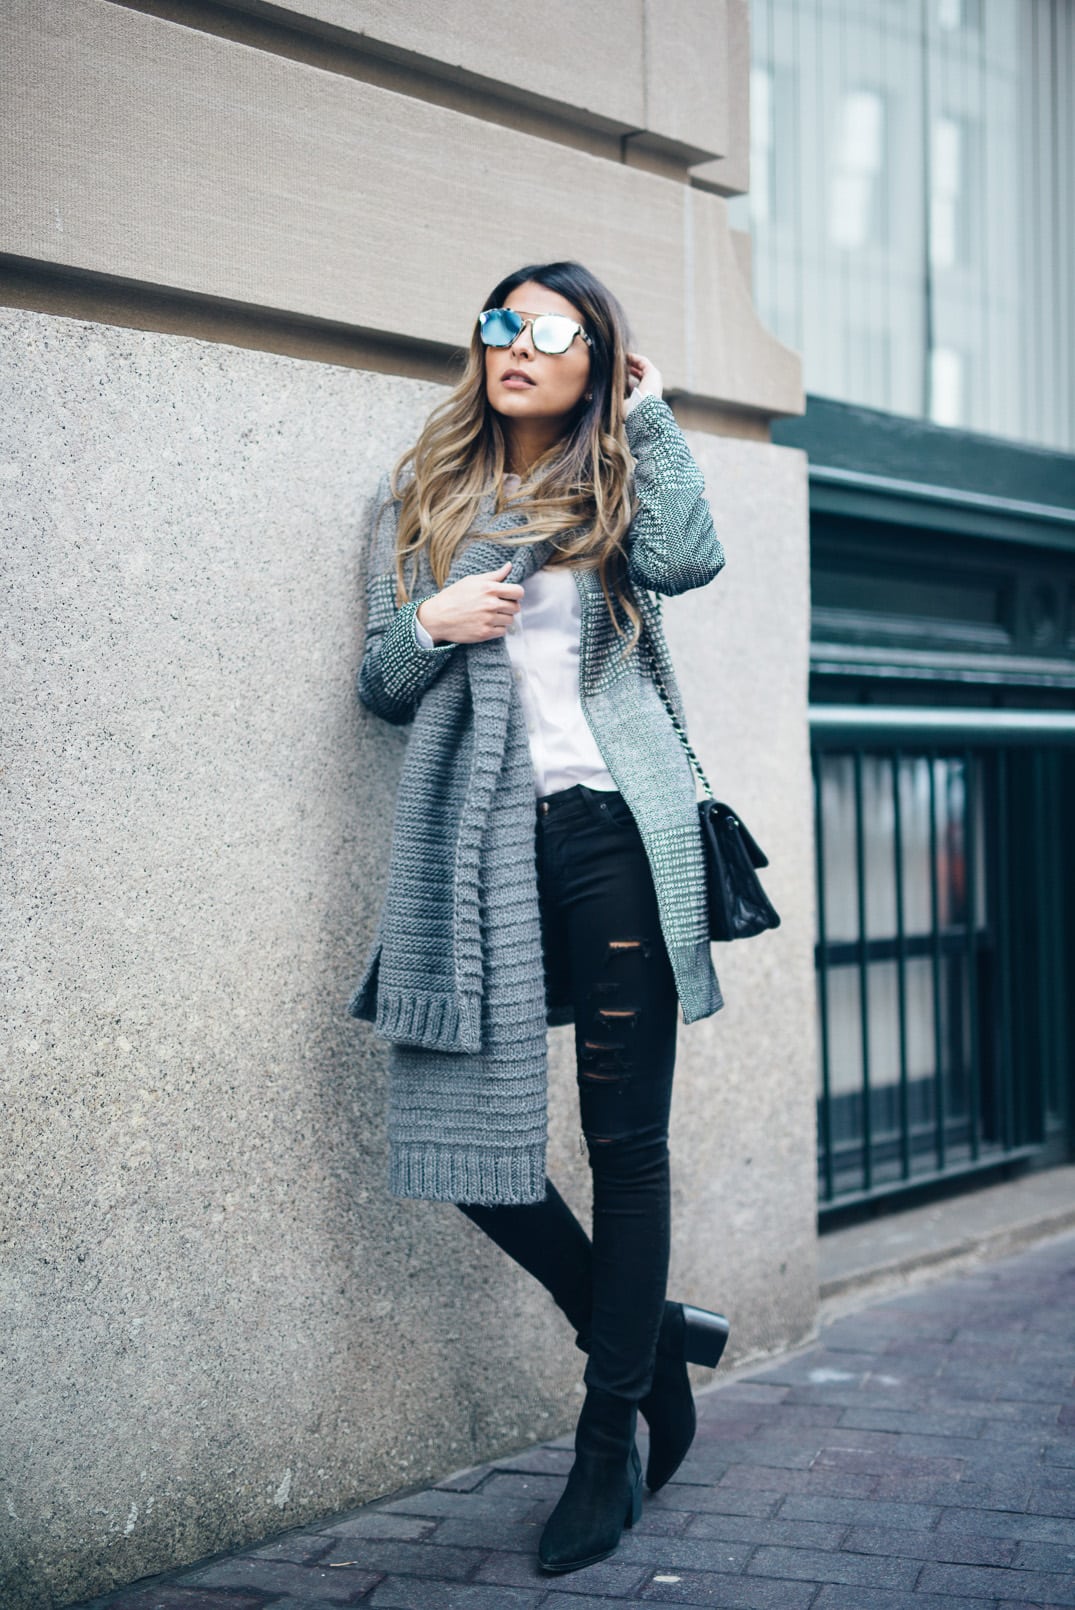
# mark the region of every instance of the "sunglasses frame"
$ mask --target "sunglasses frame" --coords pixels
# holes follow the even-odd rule
[[[588,346],[593,347],[593,341],[580,323],[558,313],[524,314],[518,310],[502,307],[484,309],[478,318],[479,331],[483,345],[496,350],[505,350],[514,344],[529,326],[534,350],[548,356],[561,356],[567,353],[576,336],[581,336]],[[548,353],[536,343],[533,327],[535,322],[543,318],[553,318],[571,325],[573,332],[571,339],[562,350]],[[484,319],[491,314],[510,314],[522,321],[520,328],[509,341],[501,344],[486,341],[484,334]]]

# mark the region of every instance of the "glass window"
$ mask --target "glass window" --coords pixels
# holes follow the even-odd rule
[[[1071,332],[1071,286],[1075,281],[1075,212],[1069,90],[1075,79],[1075,30],[1067,23],[1071,0],[929,0],[928,6],[848,0],[837,6],[804,6],[796,0],[752,0],[751,194],[730,212],[736,226],[752,230],[754,289],[760,315],[776,336],[802,354],[806,390],[946,424],[1075,452],[1075,342],[1063,337]]]

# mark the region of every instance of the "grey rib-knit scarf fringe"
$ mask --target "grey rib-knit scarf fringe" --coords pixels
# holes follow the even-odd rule
[[[455,1201],[528,1203],[544,1195],[546,1135],[546,1007],[535,857],[533,773],[525,724],[504,639],[493,639],[453,653],[418,705],[400,781],[383,915],[366,971],[348,1007],[352,1015],[373,1021],[378,1034],[391,1040],[389,1118],[390,1189],[397,1195]],[[551,544],[512,548],[489,539],[471,542],[456,559],[449,580],[513,564],[508,580],[521,582],[549,556]]]

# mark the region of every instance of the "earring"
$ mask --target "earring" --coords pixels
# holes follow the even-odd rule
[[[593,395],[592,391],[587,391],[584,395],[584,400],[588,402],[592,400]]]

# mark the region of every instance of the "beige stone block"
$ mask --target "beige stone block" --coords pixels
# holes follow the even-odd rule
[[[4,171],[0,246],[15,256],[252,308],[263,308],[446,349],[466,344],[477,305],[497,279],[521,262],[577,256],[610,282],[629,308],[640,347],[654,356],[672,389],[776,413],[802,409],[798,359],[763,330],[735,265],[722,201],[666,179],[174,24],[99,0],[58,0],[46,9],[18,0],[11,8],[5,96],[22,134]]]
[[[522,0],[457,0],[447,6],[434,0],[278,0],[238,0],[239,8],[253,14],[288,19],[331,31],[332,36],[379,54],[420,65],[421,69],[558,111],[561,115],[624,133],[645,127],[646,107],[643,0],[544,0],[539,10]]]
[[[587,0],[548,0],[537,13],[521,0],[505,0],[496,6],[473,0],[446,8],[420,0],[306,0],[300,4],[263,4],[261,0],[239,0],[240,10],[276,19],[282,16],[376,55],[413,64],[418,69],[543,109],[586,126],[653,141],[681,162],[695,162],[727,151],[727,79],[726,0]]]
[[[772,338],[758,319],[747,280],[743,276],[727,218],[727,204],[723,198],[690,188],[686,192],[687,225],[690,243],[686,252],[688,317],[693,339],[685,343],[686,391],[708,396],[716,375],[720,376],[720,400],[754,408],[758,396],[782,398],[781,412],[804,412],[805,404],[801,381],[801,362],[798,355]]]
[[[691,167],[691,181],[698,186],[725,195],[745,194],[750,187],[750,109],[751,25],[749,0],[726,0],[726,75],[727,91],[724,103],[726,122],[726,141],[723,155]]]
[[[748,231],[744,230],[730,229],[730,236],[735,257],[742,279],[748,288],[752,290],[752,237]]]
[[[645,0],[645,44],[646,138],[698,153],[688,160],[701,160],[704,153],[723,155],[728,151],[729,64],[727,34],[727,0]]]

